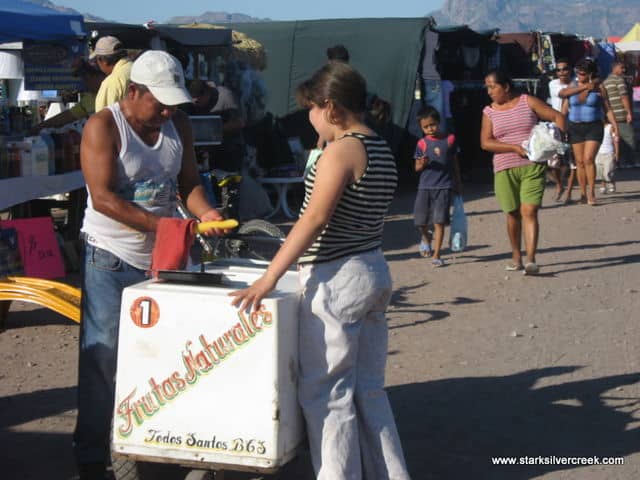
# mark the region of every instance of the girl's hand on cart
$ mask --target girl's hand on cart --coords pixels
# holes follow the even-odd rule
[[[251,307],[251,311],[258,311],[261,305],[261,300],[275,288],[278,279],[273,279],[266,273],[262,276],[246,289],[234,291],[228,294],[229,296],[233,297],[232,305],[244,311],[249,307]]]

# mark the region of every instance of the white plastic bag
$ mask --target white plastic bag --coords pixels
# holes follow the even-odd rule
[[[466,248],[467,242],[467,219],[464,210],[464,202],[461,195],[455,195],[453,201],[453,210],[451,218],[450,235],[450,248],[452,252],[461,252]]]
[[[557,166],[561,155],[564,155],[569,148],[569,144],[562,142],[562,133],[556,125],[550,122],[540,122],[533,128],[528,140],[523,144],[523,148],[527,151],[528,158],[533,162],[538,163],[546,163],[553,167]]]

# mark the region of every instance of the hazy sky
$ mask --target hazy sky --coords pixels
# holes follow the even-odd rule
[[[258,18],[269,18],[273,20],[295,20],[335,18],[386,17],[421,17],[443,5],[444,0],[398,0],[394,1],[348,0],[318,0],[314,1],[292,0],[121,0],[52,0],[54,4],[73,8],[82,13],[88,13],[113,21],[138,24],[153,20],[162,23],[174,16],[196,16],[208,11],[223,11],[229,13],[242,13]]]

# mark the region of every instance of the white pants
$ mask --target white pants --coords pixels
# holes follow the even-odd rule
[[[611,182],[613,179],[613,175],[615,170],[614,153],[599,153],[596,157],[595,162],[596,166],[597,178],[598,180],[602,180],[606,182]]]
[[[300,310],[300,327],[299,348],[300,370],[298,394],[306,422],[313,466],[318,480],[359,480],[363,478],[368,480],[409,479],[395,422],[384,387],[388,332],[385,311],[391,295],[391,279],[387,265],[380,249],[328,262],[301,267],[300,274],[303,292]]]

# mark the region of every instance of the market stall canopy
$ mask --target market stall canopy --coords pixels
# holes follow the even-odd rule
[[[616,48],[622,52],[640,52],[640,41],[629,41],[627,42],[619,42],[615,44]]]
[[[60,12],[31,3],[24,0],[0,0],[0,43],[14,42],[26,40],[52,41],[63,40],[73,37],[80,37],[85,36],[84,23],[81,15],[71,14]]]
[[[458,37],[464,37],[465,40],[471,39],[482,40],[495,37],[499,32],[499,28],[480,30],[473,30],[467,25],[445,25],[441,26],[435,26],[431,29],[437,33],[454,35]]]
[[[337,44],[344,44],[350,52],[350,63],[361,72],[367,81],[368,90],[391,103],[393,122],[399,125],[406,125],[412,101],[415,83],[424,43],[425,32],[431,21],[428,17],[416,18],[394,18],[340,19],[238,23],[227,25],[235,30],[242,32],[264,45],[268,56],[268,66],[262,73],[268,92],[267,109],[277,116],[283,116],[298,109],[295,99],[295,88],[327,62],[326,49]]]
[[[621,38],[620,42],[625,42],[640,41],[640,23],[636,23],[625,36]]]
[[[185,47],[226,47],[232,44],[231,29],[224,29],[206,30],[194,28],[180,28],[175,26],[158,24],[141,25],[123,24],[104,22],[87,23],[87,28],[92,31],[92,35],[96,38],[108,35],[116,36],[127,49],[150,49],[152,39],[158,38],[168,43]]]
[[[260,71],[265,70],[267,63],[267,59],[266,52],[262,44],[243,33],[233,29],[232,34],[232,54],[238,60],[244,61],[254,69]],[[189,24],[180,25],[180,28],[217,30],[225,28],[216,25],[205,23],[193,23]]]
[[[623,52],[640,52],[640,23],[636,23],[629,31],[620,41],[615,44],[616,48]]]
[[[152,25],[151,29],[159,32],[162,39],[169,39],[186,46],[228,46],[232,44],[232,32],[229,28],[210,29],[206,30],[195,28],[180,28],[175,26],[165,25]]]

